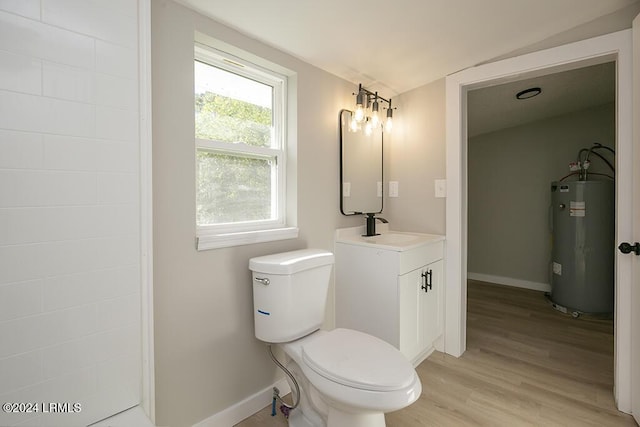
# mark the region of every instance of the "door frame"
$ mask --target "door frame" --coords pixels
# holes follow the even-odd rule
[[[155,424],[155,373],[153,294],[153,197],[152,174],[152,116],[151,71],[151,0],[138,0],[138,74],[139,92],[140,184],[140,284],[141,306],[141,400],[140,405],[151,422]]]
[[[470,90],[583,67],[613,61],[617,63],[616,118],[616,177],[621,179],[616,179],[616,242],[624,241],[632,232],[632,85],[632,41],[631,30],[625,30],[606,35],[483,65],[461,71],[446,78],[446,175],[447,181],[445,271],[446,282],[445,303],[445,330],[444,351],[459,358],[466,349],[467,244],[467,91]],[[631,258],[622,256],[616,250],[615,273],[615,354],[614,395],[618,410],[629,413],[631,409]]]
[[[632,401],[631,405],[632,413],[636,422],[640,424],[640,327],[640,316],[637,309],[631,314],[631,358],[631,393]],[[633,73],[633,110],[636,117],[640,109],[640,15],[636,15],[632,23]],[[640,258],[626,255],[632,259],[632,281],[635,285],[631,290],[631,306],[636,307],[640,306],[640,289],[637,285],[640,278]],[[636,120],[633,125],[633,165],[640,165],[640,123]],[[633,172],[634,194],[632,212],[640,212],[640,170],[636,167]],[[640,219],[636,217],[633,226],[632,238],[631,242],[640,241]]]

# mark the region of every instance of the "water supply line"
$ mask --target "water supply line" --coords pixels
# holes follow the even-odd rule
[[[281,397],[279,394],[279,390],[275,386],[273,389],[273,398],[274,404],[272,407],[272,416],[275,415],[275,400],[277,399],[281,404],[281,409],[284,415],[288,418],[289,412],[294,409],[299,405],[301,396],[300,395],[300,389],[298,383],[292,373],[280,362],[277,359],[273,353],[271,344],[267,345],[269,355],[273,361],[279,368],[283,370],[292,381],[294,385],[295,391],[295,395],[294,404],[292,405],[287,404]]]
[[[588,148],[582,148],[578,153],[577,159],[577,163],[579,170],[579,180],[587,180],[588,176],[588,169],[590,165],[590,161],[589,158],[591,154],[594,154],[607,164],[607,165],[612,171],[615,175],[615,168],[606,158],[596,151],[600,149],[605,149],[611,152],[615,157],[615,150],[609,147],[603,145],[599,143],[594,143],[592,147]],[[586,152],[587,154],[583,161],[582,154]]]

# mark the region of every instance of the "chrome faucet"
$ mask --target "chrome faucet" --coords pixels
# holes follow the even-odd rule
[[[367,213],[366,216],[366,234],[363,236],[369,237],[378,235],[376,232],[375,227],[376,223],[376,219],[381,221],[383,223],[387,223],[389,222],[385,219],[381,217],[375,217],[375,213]]]

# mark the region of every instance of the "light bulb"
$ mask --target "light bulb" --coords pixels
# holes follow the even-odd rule
[[[367,118],[367,119],[365,127],[365,135],[369,136],[370,135],[372,134],[373,127],[371,121]]]
[[[391,117],[387,117],[386,122],[384,128],[384,129],[386,132],[390,132],[391,131],[393,126],[393,122]]]
[[[355,120],[359,123],[363,121],[364,119],[364,109],[362,105],[363,104],[358,104],[356,108],[355,115]]]
[[[355,118],[358,123],[361,123],[364,119],[364,110],[363,106],[364,102],[364,90],[360,89],[356,97],[356,105]]]
[[[392,120],[393,114],[393,110],[391,107],[391,100],[389,100],[389,107],[387,110],[387,116],[384,130],[388,132],[392,131],[393,124]]]
[[[380,123],[379,115],[377,110],[375,110],[372,112],[371,123],[374,128],[378,126]]]
[[[349,130],[352,132],[357,132],[359,128],[359,125],[354,115],[351,120],[349,126]]]
[[[377,93],[376,91],[376,96],[374,101],[372,105],[372,115],[371,119],[372,125],[374,128],[378,126],[380,122],[379,117],[379,104],[377,100]]]

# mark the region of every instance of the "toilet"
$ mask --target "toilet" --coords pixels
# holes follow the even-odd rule
[[[393,346],[378,338],[358,331],[340,328],[329,331],[319,330],[324,319],[327,294],[334,258],[332,252],[316,249],[306,249],[252,258],[249,264],[253,281],[255,336],[261,341],[277,345],[286,356],[285,368],[293,375],[300,389],[300,404],[289,414],[289,425],[295,427],[385,427],[384,413],[402,409],[418,399],[422,389],[418,375],[408,360]],[[293,381],[288,377],[290,387],[294,390]]]

